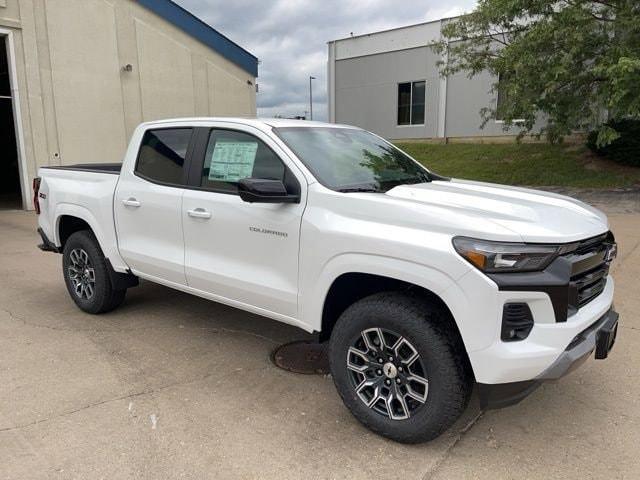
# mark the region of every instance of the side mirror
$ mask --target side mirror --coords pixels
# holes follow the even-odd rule
[[[289,194],[283,182],[279,180],[258,179],[252,178],[245,178],[238,181],[238,191],[241,199],[246,202],[253,203],[300,203],[300,195]]]

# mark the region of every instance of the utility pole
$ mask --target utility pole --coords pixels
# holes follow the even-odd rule
[[[315,78],[317,77],[311,76],[309,78],[309,94],[310,114],[310,120],[313,120],[313,106],[312,87],[312,80],[313,80],[317,79]]]

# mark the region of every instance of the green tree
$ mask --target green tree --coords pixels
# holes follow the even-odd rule
[[[500,104],[481,110],[482,126],[497,116],[505,121],[505,127],[512,126],[515,119],[524,119],[520,133],[544,133],[552,141],[557,141],[574,130],[599,129],[598,144],[605,145],[616,139],[619,134],[612,128],[604,125],[604,121],[640,117],[640,0],[480,0],[474,12],[452,20],[443,27],[443,39],[434,48],[445,56],[440,68],[445,75],[466,71],[470,77],[487,70],[501,81],[493,83],[493,93],[500,93]],[[540,132],[533,132],[535,121],[541,112],[547,123]]]

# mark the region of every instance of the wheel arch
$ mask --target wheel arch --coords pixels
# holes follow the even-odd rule
[[[119,272],[126,272],[128,267],[118,253],[115,235],[115,226],[111,223],[113,232],[106,232],[94,215],[88,208],[73,204],[62,203],[57,205],[55,213],[54,228],[54,237],[53,242],[62,250],[67,239],[74,233],[81,230],[90,230],[94,235],[104,255],[108,259],[115,270]]]
[[[57,237],[60,248],[63,249],[68,239],[72,234],[83,230],[87,230],[93,233],[93,229],[85,220],[75,216],[69,215],[61,215],[57,220]]]
[[[464,321],[467,310],[467,298],[456,284],[457,278],[452,277],[446,272],[424,265],[395,258],[374,255],[350,253],[334,257],[324,268],[315,289],[306,290],[312,294],[303,295],[303,318],[310,319],[311,329],[320,333],[320,338],[329,338],[332,328],[340,314],[352,303],[371,294],[387,290],[409,290],[423,296],[446,311],[467,352],[470,338],[466,338]]]
[[[471,375],[475,378],[473,367],[467,346],[460,325],[454,313],[444,298],[433,290],[419,284],[393,277],[369,273],[355,272],[345,272],[336,278],[332,283],[324,299],[319,337],[319,341],[328,341],[339,317],[350,305],[366,297],[378,293],[395,291],[418,297],[425,302],[425,304],[442,312],[439,323],[452,333],[452,337],[455,341],[462,356],[463,361]]]
[[[62,248],[69,236],[77,231],[84,230],[90,230],[97,239],[100,246],[104,252],[104,235],[101,227],[92,212],[85,207],[77,205],[64,203],[57,206],[55,214],[55,237],[54,242]]]
[[[382,275],[359,272],[348,272],[340,275],[334,280],[326,294],[323,304],[320,334],[321,339],[327,340],[335,324],[342,313],[351,305],[361,299],[376,293],[391,291],[405,292],[419,296],[443,311],[451,318],[453,326],[458,330],[452,312],[442,298],[431,290],[419,285],[396,278]]]

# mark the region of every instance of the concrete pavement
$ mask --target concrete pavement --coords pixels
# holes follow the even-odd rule
[[[60,273],[61,256],[39,252],[33,212],[0,211],[0,479],[249,478],[401,478],[405,479],[456,478],[638,478],[640,474],[640,324],[636,314],[640,307],[640,214],[613,208],[611,220],[621,248],[614,269],[617,307],[622,319],[617,345],[608,361],[588,363],[558,383],[545,385],[518,406],[479,415],[476,400],[452,430],[432,443],[408,447],[382,439],[359,425],[342,405],[329,377],[290,374],[273,367],[269,357],[276,345],[307,336],[300,331],[272,321],[148,283],[130,291],[123,307],[109,314],[94,317],[80,312],[68,296]]]

